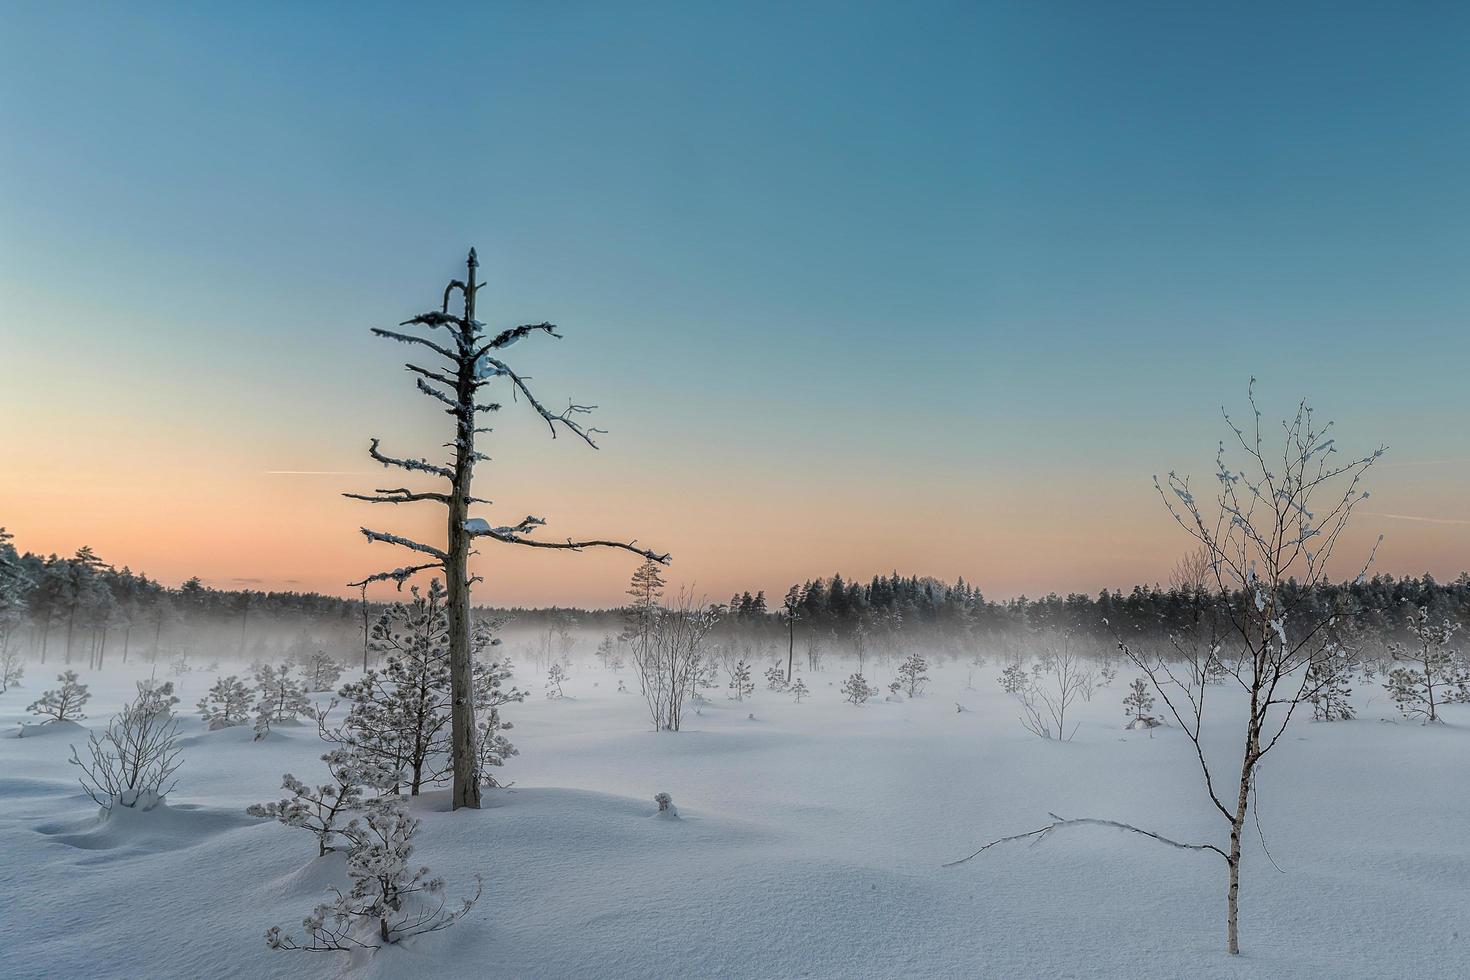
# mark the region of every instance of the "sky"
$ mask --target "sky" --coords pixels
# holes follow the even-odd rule
[[[548,518],[547,535],[628,536],[675,555],[670,580],[716,598],[834,573],[962,575],[995,598],[1160,582],[1189,544],[1151,488],[1154,473],[1210,474],[1224,406],[1241,413],[1252,375],[1269,421],[1308,397],[1348,452],[1390,446],[1343,552],[1358,557],[1381,532],[1378,571],[1452,577],[1470,564],[1470,93],[1470,6],[1426,3],[680,3],[5,5],[0,61],[0,515],[22,549],[67,553],[80,546],[173,584],[195,574],[214,586],[345,591],[344,583],[404,562],[396,549],[363,541],[358,526],[442,537],[438,513],[354,503],[339,494],[386,484],[364,454],[372,435],[396,456],[439,453],[445,422],[402,371],[405,349],[367,334],[434,306],[472,244],[482,259],[481,317],[494,327],[553,320],[566,338],[517,345],[513,361],[548,403],[596,403],[601,450],[550,435],[523,404],[499,413],[475,485],[490,519]],[[482,547],[476,600],[508,604],[616,604],[636,558]]]

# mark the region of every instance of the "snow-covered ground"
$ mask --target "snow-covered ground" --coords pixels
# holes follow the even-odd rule
[[[340,954],[269,951],[261,937],[271,924],[294,931],[327,884],[345,881],[340,855],[317,859],[310,834],[244,815],[246,804],[276,799],[283,770],[317,781],[324,747],[312,726],[280,730],[256,744],[248,726],[208,734],[192,707],[215,676],[196,671],[182,678],[186,759],[168,809],[100,820],[66,760],[80,730],[14,738],[27,704],[53,682],[55,666],[30,663],[24,685],[0,696],[0,975],[7,977],[637,977],[1470,977],[1470,709],[1450,709],[1443,727],[1401,721],[1380,690],[1358,690],[1359,720],[1327,724],[1299,720],[1263,765],[1257,811],[1277,872],[1252,833],[1242,884],[1242,957],[1224,954],[1224,862],[1097,827],[1065,831],[1034,847],[1007,844],[957,868],[940,867],[992,839],[1042,825],[1048,812],[1124,820],[1185,840],[1225,842],[1225,824],[1204,797],[1190,745],[1176,729],[1125,733],[1121,705],[1128,672],[1078,710],[1081,727],[1072,743],[1047,742],[1025,733],[991,666],[976,672],[977,691],[966,689],[966,665],[937,666],[929,694],[908,703],[844,704],[837,690],[850,665],[806,676],[814,697],[802,704],[763,689],[743,704],[721,699],[689,714],[683,733],[653,734],[632,674],[622,672],[633,693],[616,693],[616,675],[586,664],[573,669],[566,701],[544,701],[535,678],[520,677],[539,696],[506,709],[520,753],[501,774],[515,786],[490,793],[486,810],[450,813],[442,789],[414,802],[423,822],[417,858],[448,879],[450,898],[473,891],[473,875],[484,876],[484,898],[458,926],[352,962]],[[102,725],[147,668],[93,673],[87,725]],[[1224,697],[1209,739],[1223,769],[1239,747]],[[656,819],[653,794],[670,792],[682,819]],[[891,670],[869,669],[869,679],[887,684]]]

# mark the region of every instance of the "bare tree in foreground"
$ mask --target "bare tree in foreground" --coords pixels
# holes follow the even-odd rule
[[[965,862],[999,843],[1024,839],[1040,840],[1059,829],[1088,824],[1114,827],[1184,849],[1215,852],[1226,865],[1228,879],[1226,924],[1228,953],[1239,954],[1238,920],[1241,843],[1256,772],[1263,757],[1277,744],[1298,707],[1316,693],[1310,665],[1339,654],[1330,629],[1335,614],[1318,603],[1318,586],[1328,583],[1326,568],[1356,505],[1369,495],[1359,487],[1364,474],[1385,449],[1339,464],[1329,422],[1319,428],[1310,407],[1301,402],[1293,419],[1284,423],[1281,457],[1267,456],[1252,382],[1249,401],[1255,418],[1244,428],[1225,416],[1234,444],[1244,455],[1244,469],[1236,472],[1227,467],[1224,441],[1218,450],[1216,507],[1207,515],[1186,479],[1174,475],[1154,483],[1172,516],[1208,553],[1212,595],[1203,618],[1220,663],[1247,699],[1240,761],[1229,765],[1229,782],[1220,781],[1207,759],[1201,736],[1209,687],[1162,655],[1147,653],[1119,639],[1120,649],[1143,671],[1194,748],[1209,800],[1229,827],[1229,845],[1181,843],[1144,829],[1112,821],[1059,818],[1036,830],[994,841],[953,865]],[[1372,560],[1371,552],[1359,573],[1361,579]]]
[[[481,806],[472,676],[470,577],[466,566],[474,540],[484,538],[521,546],[579,551],[591,547],[620,548],[661,564],[670,557],[627,543],[608,540],[553,541],[530,536],[547,521],[531,515],[514,524],[498,525],[468,515],[470,505],[489,503],[472,495],[474,468],[487,458],[475,449],[476,435],[489,430],[477,426],[478,413],[498,411],[499,403],[478,401],[482,390],[503,379],[513,398],[524,398],[556,436],[559,426],[596,449],[593,435],[600,431],[581,424],[593,406],[571,404],[560,414],[547,409],[534,395],[525,380],[500,359],[502,350],[531,335],[561,336],[552,323],[521,325],[489,336],[476,314],[478,260],[473,248],[468,254],[466,281],[452,280],[444,290],[441,310],[421,314],[399,324],[444,331],[450,343],[444,345],[419,335],[374,328],[375,335],[425,349],[437,358],[433,369],[410,363],[404,366],[415,375],[417,390],[441,404],[455,422],[449,463],[381,454],[378,439],[371,439],[369,455],[381,465],[448,482],[447,490],[421,491],[404,487],[376,489],[372,494],[345,494],[351,498],[374,503],[396,504],[430,502],[447,508],[446,542],[442,547],[367,528],[361,530],[369,541],[393,544],[417,553],[420,563],[378,573],[352,585],[359,587],[378,581],[393,581],[400,586],[415,574],[428,570],[442,571],[446,580],[450,626],[450,668],[452,689],[451,758],[453,777],[452,808]],[[447,313],[456,289],[463,301],[462,315]]]

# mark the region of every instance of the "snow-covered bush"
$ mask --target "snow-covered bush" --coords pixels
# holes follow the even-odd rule
[[[301,682],[291,676],[291,664],[283,663],[277,667],[267,664],[261,665],[254,674],[259,699],[256,705],[255,738],[260,739],[266,736],[273,725],[295,723],[300,716],[310,715],[312,711],[311,703]]]
[[[764,675],[768,686],[768,690],[779,692],[787,690],[788,686],[784,670],[778,665],[774,665],[767,669]]]
[[[897,670],[898,676],[897,682],[905,694],[910,698],[916,697],[920,692],[922,688],[929,680],[927,673],[928,662],[921,656],[917,654],[910,654],[900,665]]]
[[[165,717],[171,716],[174,712],[174,708],[180,701],[175,692],[174,682],[170,681],[160,682],[151,677],[144,680],[138,681],[136,685],[138,702],[147,710]]]
[[[1395,642],[1390,644],[1389,651],[1396,666],[1388,673],[1384,686],[1405,717],[1421,717],[1426,724],[1440,721],[1439,710],[1445,704],[1470,701],[1470,668],[1461,652],[1450,644],[1461,625],[1445,619],[1438,623],[1432,622],[1427,607],[1421,607],[1406,625],[1415,639],[1412,647]]]
[[[209,730],[213,731],[244,724],[248,717],[253,698],[251,689],[236,674],[218,679],[198,704],[198,709]]]
[[[87,685],[79,683],[78,675],[75,671],[69,670],[56,676],[62,686],[44,692],[39,699],[28,706],[27,711],[32,714],[47,718],[47,723],[84,720],[86,716],[80,710],[90,697]]]
[[[793,684],[789,687],[788,691],[793,697],[798,704],[806,697],[810,695],[809,690],[801,677],[797,677]]]
[[[545,686],[547,699],[559,700],[565,697],[562,685],[568,676],[566,669],[559,663],[553,663],[548,670],[547,682]]]
[[[1031,676],[1021,663],[1015,662],[1008,665],[1003,671],[999,678],[1004,693],[1015,696],[1031,683]]]
[[[870,686],[860,672],[851,674],[841,686],[840,690],[846,700],[855,705],[865,702],[878,693],[877,689]]]
[[[1155,700],[1150,687],[1144,678],[1137,678],[1131,683],[1129,692],[1123,700],[1125,715],[1130,719],[1125,727],[1129,729],[1157,727],[1160,723],[1158,719],[1150,713],[1154,709]]]
[[[376,949],[416,936],[450,927],[471,909],[480,896],[479,878],[474,896],[463,900],[458,909],[446,910],[443,878],[430,878],[428,867],[408,868],[419,821],[406,813],[402,799],[383,797],[366,812],[365,820],[352,830],[346,866],[353,885],[346,893],[333,887],[334,901],[317,905],[302,921],[307,935],[301,944],[275,926],[266,932],[266,943],[275,950],[346,951]]]
[[[1348,684],[1354,666],[1350,658],[1343,656],[1326,656],[1309,665],[1306,678],[1308,690],[1307,699],[1312,705],[1314,721],[1351,720],[1356,714],[1350,700],[1352,691]]]
[[[82,760],[74,744],[70,761],[82,770],[81,783],[88,796],[106,811],[119,807],[150,810],[161,804],[174,785],[173,777],[182,762],[177,722],[167,710],[162,710],[152,692],[140,692],[139,696],[110,721],[101,736],[90,734],[88,740],[88,759]]]
[[[18,686],[24,674],[24,664],[18,651],[11,649],[0,651],[0,694],[6,693],[11,686]]]
[[[333,689],[340,679],[343,669],[341,663],[324,652],[319,651],[312,654],[304,667],[306,691],[312,692],[329,691]]]
[[[730,679],[728,687],[731,692],[730,698],[739,701],[743,701],[745,697],[754,692],[754,683],[751,677],[751,666],[745,659],[739,659],[730,672]]]
[[[305,829],[313,833],[319,845],[319,856],[336,849],[338,837],[348,841],[358,828],[356,822],[338,825],[345,816],[363,805],[367,791],[390,788],[400,781],[399,773],[384,770],[376,763],[339,748],[321,756],[333,781],[312,788],[288,772],[282,776],[282,787],[292,795],[277,802],[250,805],[246,811],[251,816],[274,819],[287,826]]]
[[[667,819],[674,819],[678,818],[678,812],[672,800],[671,795],[665,792],[655,793],[654,800],[657,806],[657,816]]]

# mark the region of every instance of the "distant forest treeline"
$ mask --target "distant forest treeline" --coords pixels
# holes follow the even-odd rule
[[[0,528],[0,650],[22,644],[31,656],[101,663],[114,657],[171,655],[205,646],[215,655],[272,656],[296,647],[329,648],[344,657],[361,650],[364,624],[380,614],[384,604],[315,593],[213,589],[194,578],[173,589],[125,567],[114,568],[85,547],[69,558],[17,552]],[[795,614],[796,630],[847,641],[859,635],[961,645],[1034,631],[1061,630],[1104,637],[1115,629],[1126,634],[1158,635],[1189,626],[1206,600],[1197,585],[1136,586],[1129,592],[1105,590],[1094,596],[1077,593],[993,602],[962,578],[950,585],[934,578],[893,574],[861,582],[838,574],[792,586],[782,599],[772,602],[764,592],[736,594],[721,609],[721,631],[768,639],[787,632],[788,611]],[[1425,605],[1435,615],[1470,623],[1470,574],[1462,573],[1451,583],[1439,583],[1429,575],[1399,578],[1388,575],[1322,587],[1303,601],[1331,608],[1361,631],[1397,634],[1411,611]],[[617,633],[625,620],[622,609],[592,610],[555,608],[480,609],[481,614],[509,615],[513,633],[576,629]]]

